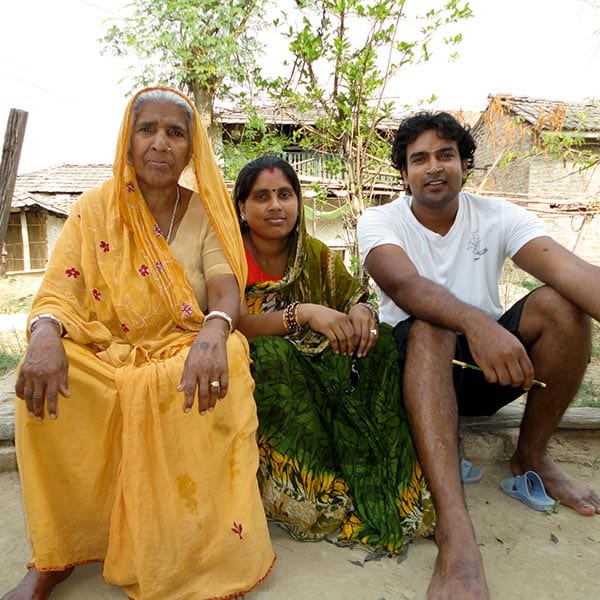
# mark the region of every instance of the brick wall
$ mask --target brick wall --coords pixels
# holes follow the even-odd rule
[[[600,266],[600,215],[590,218],[584,223],[583,220],[583,215],[562,215],[554,216],[550,214],[543,213],[543,214],[538,213],[544,224],[549,235],[557,241],[575,253],[583,259],[592,263]]]
[[[600,195],[600,167],[582,170],[569,161],[541,156],[533,158],[521,158],[532,148],[533,142],[532,131],[530,127],[505,116],[495,116],[493,122],[483,122],[475,133],[477,148],[475,155],[475,168],[472,185],[476,190],[484,182],[480,191],[491,194],[495,192],[514,195],[520,197],[556,199],[562,202],[567,201],[590,202]],[[490,171],[499,156],[504,153],[505,158]],[[507,161],[506,153],[514,158]]]
[[[581,170],[570,162],[548,157],[520,158],[531,149],[533,142],[532,130],[526,123],[499,114],[487,121],[483,121],[474,134],[477,145],[475,156],[475,170],[469,188],[485,195],[498,195],[523,205],[537,213],[544,223],[549,235],[584,259],[600,266],[600,215],[594,217],[590,212],[586,220],[581,208],[600,201],[600,167]],[[513,160],[497,162],[498,156],[506,152],[514,156]]]

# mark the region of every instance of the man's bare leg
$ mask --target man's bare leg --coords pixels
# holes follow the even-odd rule
[[[416,321],[411,328],[404,371],[404,401],[420,461],[431,492],[437,518],[435,537],[438,553],[432,577],[427,592],[427,600],[490,600],[481,556],[470,517],[467,510],[460,474],[460,464],[458,440],[458,412],[452,377],[452,360],[455,351],[456,337],[452,332],[437,328],[424,322]]]
[[[1,600],[47,600],[56,586],[70,575],[73,570],[73,567],[60,571],[49,571],[41,572],[34,569],[36,568],[30,568],[19,584],[14,588],[3,596]]]
[[[592,515],[600,513],[600,493],[576,481],[561,470],[548,454],[547,445],[562,416],[576,394],[585,372],[589,360],[591,332],[589,318],[551,288],[543,287],[533,292],[524,306],[519,329],[526,344],[532,344],[530,354],[536,378],[547,383],[547,388],[532,387],[529,392],[517,447],[511,461],[513,475],[522,474],[528,470],[536,471],[542,479],[549,495],[583,515]]]

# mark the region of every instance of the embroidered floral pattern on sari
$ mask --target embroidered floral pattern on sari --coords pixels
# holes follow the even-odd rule
[[[234,520],[232,529],[231,530],[238,535],[240,540],[244,539],[242,535],[243,527],[241,523],[236,523]]]

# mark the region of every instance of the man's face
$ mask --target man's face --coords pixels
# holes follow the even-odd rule
[[[414,200],[421,205],[433,210],[445,207],[458,199],[458,195],[466,178],[467,168],[467,160],[461,160],[456,141],[440,139],[437,134],[436,130],[427,130],[420,134],[415,141],[407,146],[407,168],[401,172],[403,179],[410,187]]]

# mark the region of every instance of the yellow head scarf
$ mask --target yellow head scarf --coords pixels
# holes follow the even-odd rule
[[[131,194],[131,183],[136,181],[135,173],[128,159],[133,106],[140,95],[153,90],[163,90],[176,94],[186,101],[193,112],[192,149],[192,157],[180,180],[182,186],[192,189],[198,193],[207,214],[225,252],[240,287],[240,299],[243,299],[243,291],[246,280],[247,266],[243,250],[243,244],[237,221],[237,217],[223,178],[217,164],[204,127],[201,122],[197,109],[187,96],[178,90],[163,86],[156,86],[140,90],[130,99],[121,125],[113,169],[116,195],[120,200],[120,215],[131,230],[136,230],[135,223],[145,220],[139,210],[139,204],[145,202],[137,185]],[[144,247],[156,245],[156,238],[149,233],[151,229],[141,228],[139,242]]]
[[[128,103],[120,130],[113,169],[114,179],[95,189],[85,192],[75,205],[60,235],[48,265],[45,278],[33,306],[32,315],[49,312],[61,319],[70,336],[81,344],[95,343],[106,348],[110,343],[121,342],[142,348],[148,353],[186,343],[177,332],[186,331],[193,333],[201,327],[204,317],[182,267],[172,254],[139,188],[135,172],[128,157],[134,103],[140,95],[150,90],[164,90],[180,96],[190,107],[193,114],[191,159],[180,179],[183,185],[197,192],[239,285],[241,301],[246,280],[247,267],[235,211],[197,111],[190,100],[179,91],[166,87],[152,87],[138,91]]]

